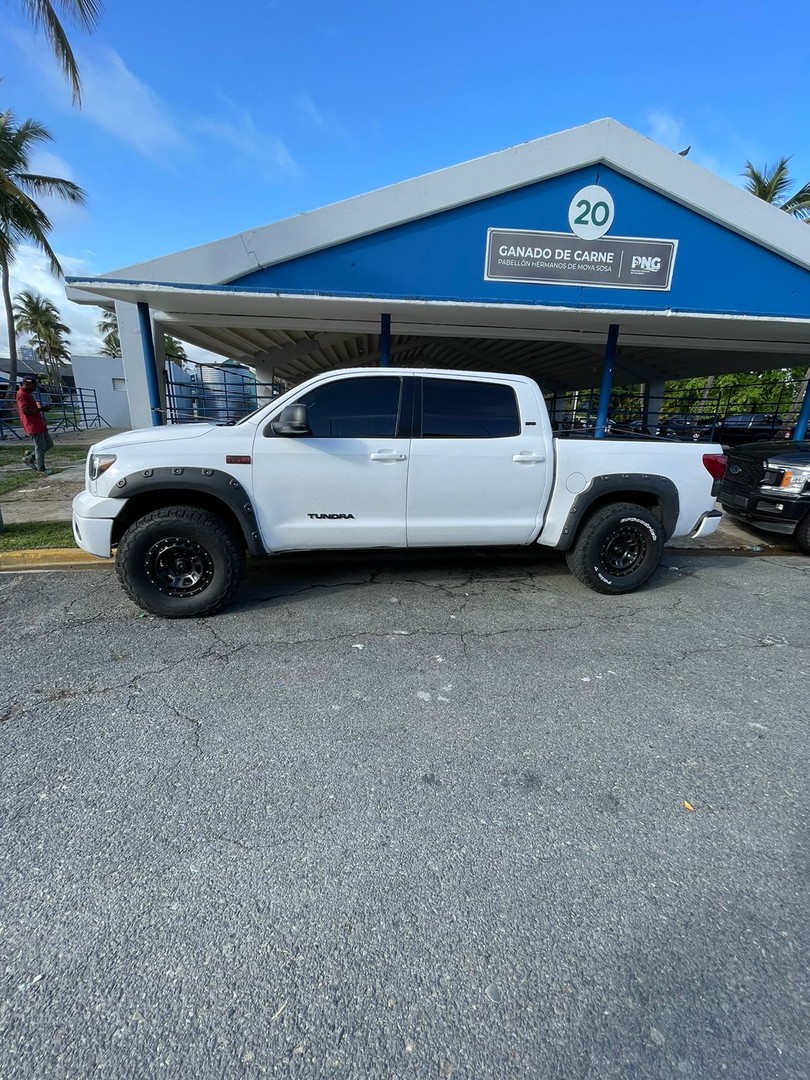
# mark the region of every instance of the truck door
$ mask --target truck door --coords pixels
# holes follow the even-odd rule
[[[254,444],[253,465],[254,505],[263,542],[271,550],[288,550],[406,546],[406,499],[413,397],[413,379],[394,374],[388,375],[354,375],[325,382],[303,393],[298,401],[306,406],[311,435],[291,437],[274,435],[268,422],[257,433]]]
[[[539,526],[551,484],[550,441],[547,437],[542,403],[527,384],[481,378],[426,375],[417,380],[417,406],[408,482],[407,546],[527,543]]]

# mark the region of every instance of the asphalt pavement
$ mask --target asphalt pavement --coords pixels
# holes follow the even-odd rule
[[[580,586],[553,556],[452,553],[288,559],[252,569],[233,606],[214,618],[179,623],[150,618],[128,601],[111,573],[0,574],[0,628],[6,657],[0,719],[0,1079],[305,1077],[597,1080],[604,1078],[803,1080],[810,1072],[807,906],[808,805],[806,771],[810,563],[793,553],[669,550],[649,586],[626,597],[602,597]]]

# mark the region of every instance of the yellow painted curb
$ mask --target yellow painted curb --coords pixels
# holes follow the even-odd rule
[[[0,571],[15,571],[41,569],[90,567],[109,568],[114,566],[114,560],[102,559],[76,548],[65,548],[63,549],[44,549],[4,552],[0,553]]]

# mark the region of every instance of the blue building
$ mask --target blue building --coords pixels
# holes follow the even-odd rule
[[[116,307],[134,425],[162,423],[160,330],[250,366],[261,383],[298,381],[330,367],[384,364],[516,372],[532,376],[549,395],[601,387],[600,416],[604,421],[611,385],[643,384],[651,397],[661,396],[666,379],[810,365],[810,227],[611,119],[604,119],[218,241],[89,279],[69,279],[68,296],[75,301]]]

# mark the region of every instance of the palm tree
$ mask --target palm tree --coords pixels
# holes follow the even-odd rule
[[[122,353],[121,349],[117,318],[115,311],[105,311],[96,325],[98,332],[102,335],[103,345],[99,355],[109,357],[121,357]],[[188,359],[184,346],[180,341],[169,334],[164,334],[164,357],[181,366],[183,361]]]
[[[164,351],[165,357],[179,366],[182,366],[182,362],[188,359],[184,347],[182,343],[171,335],[167,334],[164,337]]]
[[[28,119],[19,125],[10,111],[0,114],[0,281],[9,339],[9,392],[13,394],[17,377],[17,354],[15,328],[10,289],[10,268],[20,243],[32,242],[44,252],[55,275],[62,277],[62,268],[47,238],[52,225],[48,217],[34,199],[38,196],[56,196],[70,202],[80,204],[86,200],[81,188],[70,180],[29,173],[29,160],[37,143],[50,141],[51,137],[45,126]]]
[[[71,85],[74,104],[81,104],[81,79],[73,52],[62,24],[54,9],[55,5],[49,0],[20,0],[20,4],[37,30],[42,29],[60,67]],[[98,21],[102,7],[100,0],[57,0],[56,5],[64,10],[68,17],[87,31],[93,31]]]
[[[792,194],[788,193],[794,182],[789,174],[788,165],[790,158],[782,158],[775,166],[759,171],[748,161],[742,176],[746,178],[746,190],[763,200],[778,207],[793,216],[806,221],[810,220],[810,181]]]
[[[114,358],[120,358],[122,354],[117,319],[115,312],[105,311],[96,326],[103,339],[103,345],[99,355]]]
[[[70,328],[61,322],[60,312],[50,300],[29,291],[23,291],[15,297],[14,315],[16,330],[30,335],[33,348],[38,358],[44,365],[48,373],[49,381],[54,389],[59,389],[61,382],[60,363],[70,360],[66,336],[70,332]]]

